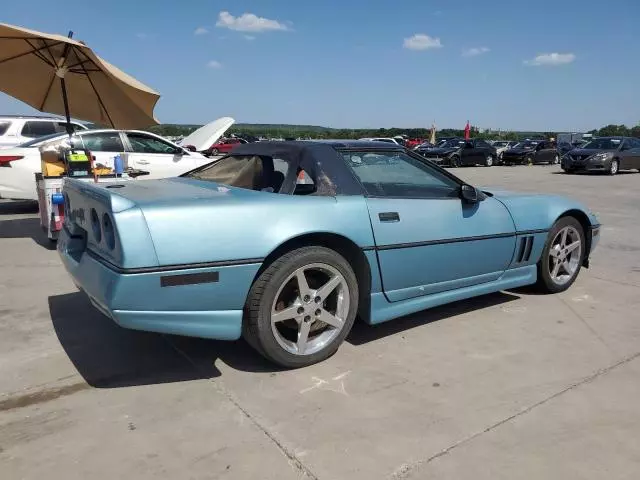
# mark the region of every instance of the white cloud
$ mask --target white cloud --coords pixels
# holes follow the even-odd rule
[[[235,17],[227,11],[221,11],[215,26],[243,32],[250,32],[283,31],[290,30],[288,26],[275,20],[259,17],[251,13],[245,13],[237,17]]]
[[[435,38],[425,34],[416,34],[411,37],[404,39],[403,46],[404,48],[412,50],[423,50],[435,48],[441,48],[442,46],[440,38]]]
[[[222,64],[219,62],[215,60],[212,60],[207,63],[207,67],[213,69],[218,69],[222,68]]]
[[[203,27],[199,27],[194,31],[194,35],[204,35],[210,32],[209,31],[207,28]]]
[[[466,57],[482,55],[490,51],[491,50],[487,47],[473,47],[475,48],[470,48],[463,51],[462,55]]]
[[[245,39],[250,41],[255,40],[256,37],[254,36],[248,35],[244,35]]]
[[[546,54],[541,54],[530,60],[526,60],[522,63],[529,66],[556,66],[568,64],[573,62],[577,57],[572,53],[548,53]]]

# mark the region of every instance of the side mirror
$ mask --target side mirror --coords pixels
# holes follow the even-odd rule
[[[474,187],[470,185],[464,184],[461,188],[460,193],[462,200],[468,203],[475,203],[479,202],[478,190]]]

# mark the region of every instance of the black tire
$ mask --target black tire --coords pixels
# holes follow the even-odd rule
[[[561,217],[553,226],[549,232],[545,245],[540,258],[537,264],[537,276],[536,289],[544,293],[559,293],[568,289],[574,282],[578,276],[584,260],[586,243],[584,230],[581,224],[575,217],[568,216],[566,217]],[[571,226],[579,233],[581,244],[580,256],[577,268],[570,280],[565,283],[560,285],[552,280],[551,276],[549,260],[549,253],[554,239],[558,233],[567,226]]]
[[[211,154],[212,156],[216,156],[219,155],[219,150],[217,148],[213,148],[212,150],[211,148]]]
[[[610,175],[615,175],[618,173],[619,169],[619,160],[617,159],[613,159],[610,164],[609,168],[607,172]]]
[[[450,157],[450,165],[452,168],[456,168],[460,166],[460,158],[458,155],[454,155]]]
[[[484,164],[485,167],[490,167],[494,165],[494,159],[493,155],[489,154],[488,153],[485,157]]]
[[[574,173],[573,169],[567,168],[568,169],[564,169],[564,173],[567,174],[572,174]]]
[[[357,279],[349,262],[335,251],[324,247],[313,246],[299,248],[283,255],[266,268],[254,283],[250,289],[245,307],[243,327],[243,335],[249,344],[267,359],[283,367],[290,368],[300,368],[323,361],[335,353],[353,326],[358,308],[358,300],[359,296]],[[349,291],[349,311],[339,334],[319,351],[308,355],[295,354],[285,350],[275,338],[271,325],[271,309],[281,285],[300,267],[318,263],[326,264],[336,269],[345,278]]]
[[[558,154],[555,154],[553,159],[551,160],[550,164],[555,165],[559,164],[560,160],[560,158]]]

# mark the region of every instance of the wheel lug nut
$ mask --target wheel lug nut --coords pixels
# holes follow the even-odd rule
[[[309,316],[305,316],[304,318],[305,322],[309,322],[311,319],[311,317]]]
[[[298,315],[299,314],[302,314],[304,312],[304,308],[303,307],[299,307],[297,310]]]
[[[318,309],[315,311],[315,315],[318,316],[321,314],[321,309]]]
[[[314,300],[316,304],[317,303],[320,303],[321,301],[321,297],[317,296],[316,296]]]
[[[305,295],[303,299],[305,302],[309,302],[310,301],[310,297],[309,295]]]

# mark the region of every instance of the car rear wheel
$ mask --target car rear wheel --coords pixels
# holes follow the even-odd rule
[[[523,163],[528,166],[532,166],[534,162],[533,163],[533,158],[531,155],[527,155],[524,159],[524,161]]]
[[[538,278],[536,286],[545,293],[557,293],[567,290],[573,283],[577,277],[583,262],[585,251],[585,236],[581,224],[573,217],[561,217],[554,225],[550,231],[540,259],[537,265]]]
[[[551,162],[551,164],[556,165],[559,163],[560,159],[558,154],[555,154]]]
[[[450,159],[450,166],[454,168],[455,168],[459,167],[460,163],[460,157],[456,155],[453,155]]]
[[[491,154],[487,154],[485,158],[484,166],[489,167],[493,166],[494,162],[494,159],[492,155]]]
[[[611,162],[608,172],[609,175],[615,175],[618,173],[619,169],[619,162],[617,159],[613,159]]]
[[[211,151],[211,155],[215,156],[219,155],[219,150],[217,148],[213,148]]]
[[[245,308],[244,335],[248,342],[270,361],[287,368],[299,368],[322,361],[335,353],[353,325],[358,307],[358,285],[356,277],[349,263],[335,251],[322,247],[304,247],[285,254],[272,263],[257,279],[250,290]]]

